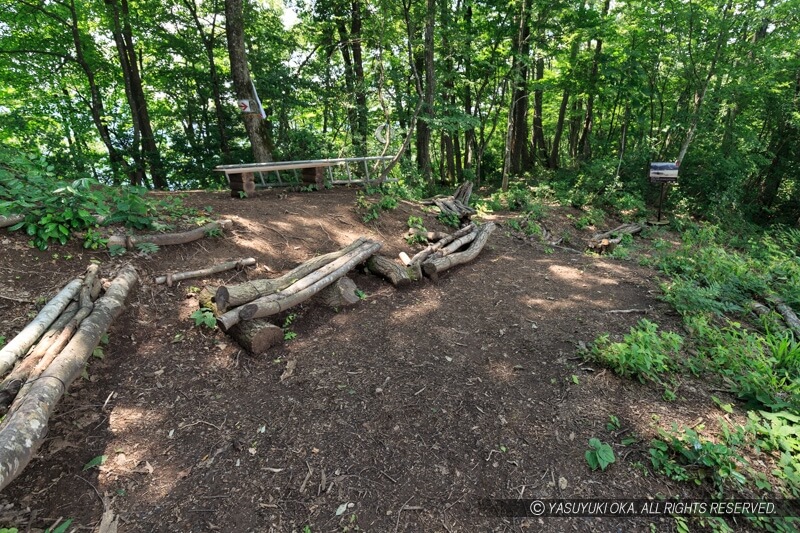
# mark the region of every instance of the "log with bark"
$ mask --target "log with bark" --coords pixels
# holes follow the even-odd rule
[[[242,269],[247,266],[251,266],[256,264],[256,258],[247,258],[236,261],[231,261],[218,264],[202,269],[158,276],[154,280],[156,284],[167,284],[170,288],[174,282],[200,277],[206,276],[234,269]]]
[[[409,285],[414,281],[421,279],[421,271],[418,263],[407,266],[402,266],[384,256],[378,255],[373,255],[367,262],[367,267],[369,271],[386,279],[396,287],[404,287]]]
[[[249,320],[274,315],[298,304],[310,298],[332,283],[343,277],[351,270],[359,264],[364,262],[381,248],[381,243],[366,241],[360,247],[306,276],[280,292],[261,297],[248,304],[227,313],[218,318],[218,325],[225,331],[241,320]]]
[[[800,338],[800,320],[796,314],[790,306],[786,304],[783,300],[776,296],[772,295],[766,299],[774,306],[777,311],[781,315],[788,326],[793,332],[796,338]]]
[[[258,355],[263,353],[273,346],[280,344],[284,339],[284,333],[282,329],[264,319],[258,319],[240,322],[231,327],[227,332],[240,346],[253,355]]]
[[[343,249],[316,257],[299,265],[287,273],[277,278],[253,280],[233,286],[221,286],[215,291],[214,302],[219,313],[225,313],[228,309],[248,303],[260,297],[285,289],[299,279],[343,256],[362,245],[368,239],[361,237]]]
[[[125,300],[138,281],[138,276],[133,266],[125,265],[110,284],[104,296],[98,299],[91,314],[85,319],[72,339],[28,390],[27,394],[18,396],[0,427],[0,491],[9,484],[27,465],[45,438],[50,417],[57,403],[70,385],[81,373],[96,346],[113,321],[124,309]]]
[[[0,215],[0,228],[8,227],[16,224],[24,220],[24,215]]]
[[[144,243],[151,243],[160,246],[184,244],[198,240],[205,237],[210,233],[230,228],[232,225],[232,220],[219,220],[194,229],[182,232],[146,235],[134,236],[120,236],[116,235],[109,237],[107,244],[109,248],[112,246],[122,246],[129,250],[134,249],[137,244]]]
[[[359,303],[361,299],[358,294],[358,288],[351,278],[344,276],[321,291],[317,297],[319,301],[328,307],[334,309],[351,306]]]
[[[469,201],[473,188],[473,183],[468,180],[461,184],[456,190],[453,195],[454,199],[464,205],[469,205]]]
[[[422,201],[423,205],[434,205],[439,208],[441,214],[447,216],[456,216],[461,220],[467,219],[477,212],[468,205],[473,186],[471,181],[467,181],[457,188],[452,196],[439,195]]]
[[[440,273],[457,265],[463,264],[473,260],[478,255],[485,245],[489,237],[496,227],[494,223],[490,222],[478,228],[476,234],[469,247],[462,252],[451,253],[442,257],[432,257],[422,264],[422,269],[426,276],[436,281]]]
[[[781,320],[782,316],[777,313],[773,315],[773,310],[767,306],[755,300],[750,303],[750,310],[757,316],[762,318],[772,316],[778,317],[777,320],[771,321],[774,326],[778,329],[778,333],[783,333],[788,331]]]
[[[588,249],[601,253],[607,252],[610,253],[622,240],[622,236],[626,234],[634,235],[640,233],[644,227],[638,224],[631,223],[629,224],[623,224],[613,229],[606,232],[594,234],[587,244]]]
[[[408,264],[420,264],[426,261],[431,255],[452,242],[457,239],[474,231],[476,226],[471,223],[451,234],[445,237],[438,242],[427,247],[413,256],[410,260]]]
[[[416,228],[409,228],[403,238],[407,240],[414,237],[420,237],[423,239],[430,241],[437,241],[442,239],[448,236],[447,232],[433,231],[428,231]]]
[[[38,340],[41,336],[55,321],[81,289],[84,281],[80,278],[76,278],[67,284],[38,314],[25,328],[3,347],[0,350],[0,376],[5,375],[16,363]]]

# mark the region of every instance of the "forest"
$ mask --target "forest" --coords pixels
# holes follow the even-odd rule
[[[619,209],[643,208],[654,203],[655,190],[646,180],[649,161],[679,161],[681,184],[668,197],[674,208],[693,215],[729,216],[761,223],[795,221],[800,213],[800,14],[796,0],[564,1],[514,0],[390,1],[246,2],[239,0],[184,0],[169,2],[114,0],[0,0],[0,139],[4,159],[21,154],[43,162],[59,180],[89,179],[159,189],[220,188],[225,179],[210,170],[221,163],[401,154],[403,182],[413,190],[426,191],[472,179],[490,190],[518,185],[545,187],[575,206],[601,202]],[[265,116],[239,113],[237,99],[259,99]]]

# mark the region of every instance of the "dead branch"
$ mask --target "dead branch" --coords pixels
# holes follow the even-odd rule
[[[229,229],[232,225],[232,220],[220,220],[222,221],[213,222],[194,229],[182,232],[158,234],[135,236],[119,236],[117,235],[109,237],[107,244],[109,248],[112,246],[123,246],[127,249],[133,249],[137,244],[144,243],[150,243],[160,246],[184,244],[198,240],[204,237],[209,233],[218,230]]]
[[[424,273],[434,281],[438,280],[438,274],[457,265],[466,263],[474,259],[478,255],[485,245],[489,237],[496,227],[494,223],[490,222],[478,228],[477,234],[469,247],[465,251],[455,253],[439,258],[432,258],[423,263],[422,268]]]
[[[436,243],[415,254],[410,260],[410,264],[420,264],[426,261],[428,257],[453,241],[473,231],[476,227],[474,224],[470,223]]]
[[[251,266],[256,264],[255,258],[246,258],[236,261],[231,261],[192,271],[188,271],[172,274],[157,276],[154,280],[156,284],[166,284],[171,287],[172,283],[188,279],[207,276],[236,268],[241,269],[247,266]]]

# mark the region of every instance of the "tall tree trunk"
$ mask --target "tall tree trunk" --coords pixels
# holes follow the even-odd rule
[[[603,41],[602,37],[598,36],[596,42],[589,79],[589,87],[584,124],[582,133],[579,141],[580,151],[583,158],[588,159],[591,157],[591,136],[594,118],[593,114],[599,70],[599,62],[602,51]],[[605,0],[600,20],[604,20],[608,14],[610,7],[610,0]]]
[[[225,0],[226,26],[226,32],[234,91],[237,99],[246,99],[254,102],[256,99],[254,94],[246,55],[245,44],[243,6],[243,0]],[[260,114],[256,113],[243,113],[243,120],[251,145],[255,162],[267,162],[272,161],[272,155],[269,146],[269,132]]]
[[[362,44],[362,35],[361,4],[359,0],[354,0],[351,5],[351,28],[350,45],[353,57],[353,67],[355,78],[355,98],[357,113],[357,125],[358,141],[356,154],[360,156],[367,156],[368,120],[366,89],[363,63]]]
[[[194,0],[182,0],[189,11],[195,24],[197,32],[203,44],[208,62],[209,79],[215,108],[215,114],[219,139],[219,146],[222,152],[224,162],[230,162],[230,149],[227,132],[227,119],[225,115],[221,94],[221,86],[215,60],[215,54],[214,50],[216,39],[216,19],[217,13],[215,1],[214,16],[209,33],[207,33],[204,26],[198,15],[197,7]]]
[[[426,7],[426,18],[424,34],[424,68],[425,76],[423,105],[421,116],[417,123],[417,165],[431,188],[433,188],[433,176],[430,151],[431,133],[431,127],[430,122],[434,117],[435,74],[434,69],[434,46],[435,0],[427,0]]]
[[[164,189],[168,186],[164,174],[160,153],[153,132],[139,68],[139,64],[133,40],[129,9],[127,0],[105,0],[110,12],[113,24],[112,31],[122,69],[126,92],[132,115],[135,132],[140,136],[139,140],[141,144],[141,157],[147,164],[152,180],[153,186],[158,189]]]
[[[544,134],[543,123],[543,88],[537,83],[534,93],[534,107],[532,147],[533,154],[538,163],[543,165],[548,162],[548,153]],[[543,79],[544,71],[544,56],[540,53],[536,59],[534,77],[536,82],[539,82]]]

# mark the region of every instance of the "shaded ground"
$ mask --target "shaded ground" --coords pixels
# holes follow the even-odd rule
[[[404,203],[367,227],[353,210],[355,190],[339,189],[314,193],[265,192],[242,202],[222,193],[190,193],[184,203],[212,207],[216,216],[235,220],[225,237],[161,250],[151,257],[127,255],[119,259],[73,246],[41,252],[26,247],[20,234],[0,233],[0,294],[28,301],[54,291],[97,259],[108,276],[122,260],[134,260],[145,280],[112,330],[104,359],[91,361],[88,380],[77,381],[59,407],[39,456],[1,496],[0,524],[43,529],[62,516],[89,530],[98,523],[104,507],[99,496],[106,493],[124,531],[305,531],[435,531],[622,531],[673,530],[672,519],[617,518],[531,519],[480,516],[475,508],[479,498],[641,498],[687,494],[690,489],[651,475],[646,448],[658,425],[714,423],[719,415],[697,384],[685,383],[676,402],[664,403],[659,390],[621,379],[576,357],[576,344],[604,333],[624,334],[645,314],[610,312],[637,308],[668,330],[680,324],[661,301],[654,272],[632,262],[589,257],[518,240],[501,227],[475,262],[444,274],[437,285],[427,281],[402,291],[359,271],[352,278],[368,296],[360,305],[336,312],[309,301],[293,310],[296,339],[260,358],[249,357],[221,332],[196,328],[189,316],[198,306],[191,287],[276,275],[317,254],[338,249],[363,234],[385,242],[382,253],[392,256],[409,248],[402,238],[409,215],[421,215],[419,208]],[[258,258],[258,269],[165,287],[152,284],[152,276],[249,256]],[[0,333],[9,337],[28,321],[34,304],[0,299]],[[618,460],[605,472],[591,472],[583,457],[592,436],[614,445]],[[557,235],[571,227],[564,211],[552,211],[545,223]],[[83,465],[100,454],[109,456],[102,468],[83,471]],[[621,431],[609,432],[605,427],[611,414],[621,419]],[[620,439],[631,434],[643,437],[639,444],[623,448]],[[280,380],[289,359],[298,362],[291,378]],[[572,230],[574,247],[591,233]],[[438,227],[432,217],[424,215],[429,230]]]

